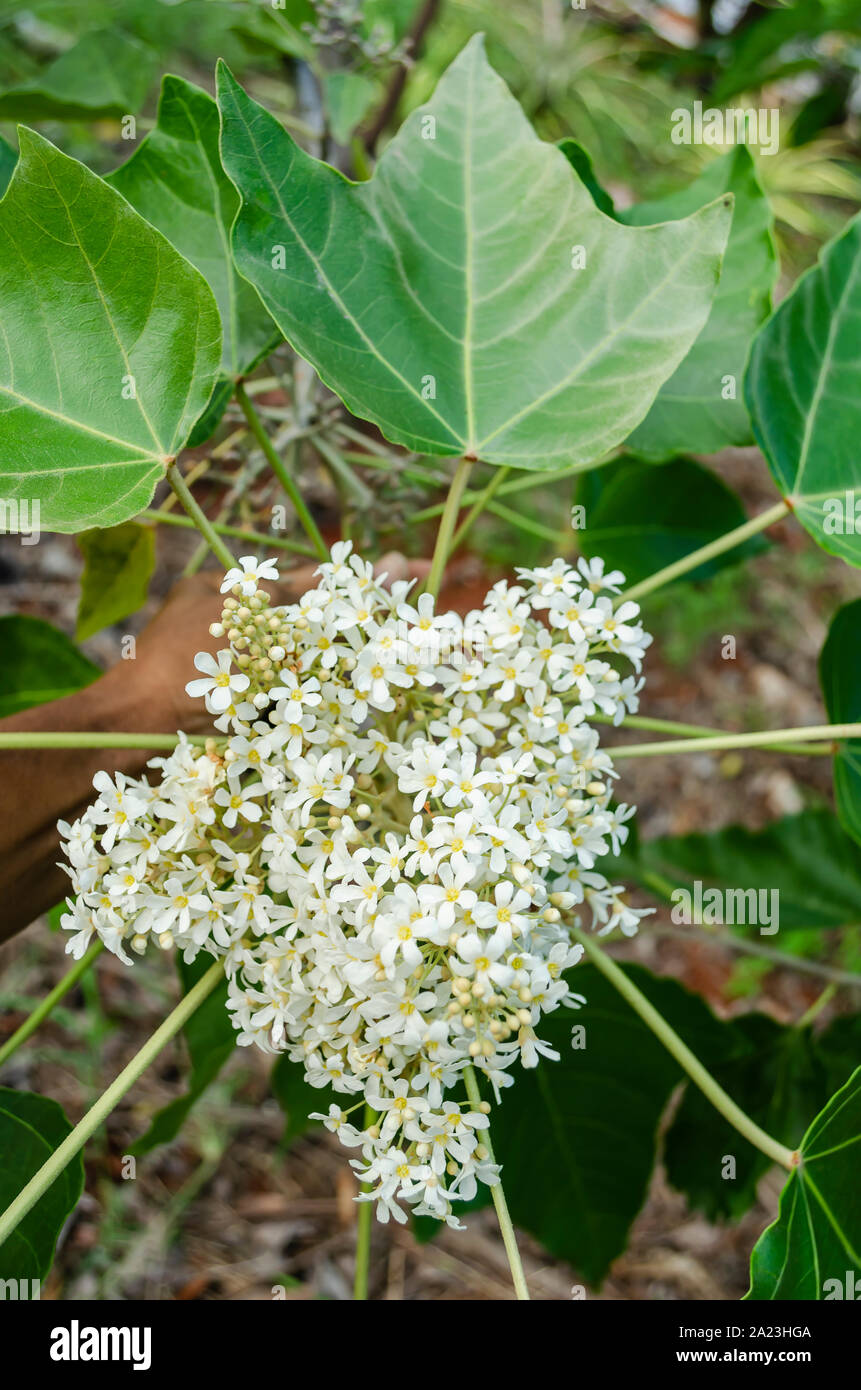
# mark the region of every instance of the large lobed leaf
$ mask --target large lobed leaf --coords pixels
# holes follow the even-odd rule
[[[40,501],[42,529],[69,532],[126,521],[149,502],[165,468],[185,442],[212,391],[220,356],[221,331],[216,303],[202,276],[115,191],[84,167],[32,131],[20,129],[20,159],[0,208],[0,493]]]
[[[87,120],[138,113],[144,102],[158,61],[154,51],[130,35],[109,29],[88,32],[75,44],[50,63],[30,82],[0,92],[0,118],[28,121],[63,120]]]
[[[163,80],[156,125],[127,162],[107,177],[108,181],[202,273],[216,298],[224,330],[221,364],[222,381],[215,392],[222,411],[237,379],[246,374],[280,339],[280,335],[254,288],[239,276],[230,253],[230,228],[240,203],[236,191],[222,169],[219,153],[219,120],[217,104],[205,91],[179,77],[167,75]],[[207,428],[197,433],[211,434],[221,413],[206,409]]]
[[[857,388],[861,365],[861,214],[857,215],[841,235],[825,247],[816,266],[804,274],[755,339],[745,380],[745,393],[756,436],[774,478],[802,525],[824,549],[854,565],[861,565],[861,527],[854,522],[859,480],[858,443],[861,432],[861,396]]]
[[[773,235],[773,217],[747,148],[743,145],[711,163],[692,185],[663,199],[639,204],[616,214],[626,225],[639,226],[687,216],[706,202],[730,191],[734,197],[733,219],[718,290],[707,324],[672,377],[664,383],[648,415],[628,439],[628,448],[650,459],[665,459],[680,451],[711,453],[728,446],[752,443],[751,425],[742,396],[743,376],[751,341],[769,313],[779,266]]]
[[[100,671],[62,632],[43,619],[25,615],[0,616],[0,718],[37,705],[69,695],[89,684],[99,676]]]
[[[4,194],[14,171],[17,160],[17,154],[4,138],[0,137],[0,198]]]
[[[861,922],[861,863],[856,846],[830,811],[809,810],[787,817],[755,831],[737,824],[716,832],[662,837],[626,847],[611,873],[622,878],[631,878],[665,899],[678,886],[692,892],[696,879],[707,887],[775,890],[778,895],[780,929],[833,928]]]
[[[413,112],[383,153],[371,180],[356,185],[303,152],[272,116],[248,97],[222,64],[219,73],[223,163],[243,199],[232,242],[239,270],[254,284],[284,334],[355,414],[374,421],[389,439],[426,453],[470,455],[523,468],[543,468],[564,460],[588,464],[619,443],[642,419],[660,387],[683,359],[709,315],[729,227],[731,198],[724,196],[684,221],[651,228],[626,228],[601,214],[560,150],[539,140],[507,88],[486,61],[481,38],[476,36],[447,70],[429,103]],[[584,248],[585,268],[572,269],[574,247]]]
[[[4,1155],[0,1170],[0,1210],[4,1211],[70,1132],[71,1127],[60,1106],[54,1101],[36,1094],[2,1087],[0,1091],[0,1151]],[[0,1247],[0,1279],[42,1280],[50,1269],[57,1238],[67,1217],[77,1203],[83,1189],[84,1173],[82,1156],[77,1153]]]
[[[589,1283],[599,1284],[627,1243],[629,1228],[645,1198],[656,1157],[660,1121],[674,1087],[684,1078],[679,1066],[611,984],[592,965],[582,965],[570,974],[572,987],[586,995],[586,1005],[576,1013],[560,1011],[542,1021],[540,1035],[559,1051],[560,1061],[541,1060],[534,1070],[517,1069],[515,1083],[493,1114],[493,1140],[497,1158],[502,1162],[506,1195],[514,1222],[532,1233],[552,1255],[568,1260]],[[624,967],[627,974],[707,1064],[724,1055],[730,1035],[702,1001],[670,979],[659,979],[638,967]],[[585,1027],[585,1047],[572,1048],[572,1027]]]
[[[105,529],[98,528],[79,534],[78,541],[84,560],[75,636],[82,641],[141,608],[147,599],[149,582],[155,567],[155,534],[154,527],[133,522],[126,522],[119,526]]]
[[[834,617],[820,655],[819,670],[824,699],[830,720],[837,723],[861,722],[861,598],[840,607]],[[834,785],[836,806],[841,823],[846,831],[861,844],[861,739],[852,739],[841,743],[834,759]]]
[[[639,581],[744,523],[745,513],[739,498],[718,476],[694,460],[682,457],[657,466],[626,455],[581,477],[576,501],[585,507],[586,527],[580,534],[581,548],[586,557],[601,556],[609,569],[620,567],[631,584]],[[688,582],[709,578],[724,566],[738,563],[767,547],[761,537],[751,537],[747,542],[693,569],[683,577]]]
[[[726,1023],[736,1045],[711,1065],[712,1075],[737,1104],[772,1137],[789,1146],[796,1144],[809,1118],[829,1099],[829,1079],[808,1029],[785,1027],[764,1014],[752,1013]],[[737,1220],[755,1202],[757,1184],[772,1162],[738,1134],[697,1087],[688,1082],[666,1138],[664,1157],[668,1181],[711,1220],[723,1218]],[[853,1068],[848,1064],[842,1079]]]
[[[791,1148],[796,1146],[812,1115],[822,1109],[836,1089],[843,1085],[855,1069],[861,1041],[861,1015],[846,1015],[834,1020],[824,1032],[813,1033],[812,1027],[784,1026],[765,1015],[751,1012],[724,1025],[736,1041],[710,1067],[712,1074],[742,1109],[770,1135]],[[740,1137],[697,1087],[688,1083],[666,1138],[664,1158],[669,1181],[712,1220],[724,1217],[737,1220],[756,1201],[758,1181],[770,1166],[770,1160]],[[724,1161],[730,1157],[735,1161],[732,1173]]]
[[[781,1193],[778,1219],[762,1234],[751,1256],[751,1286],[746,1298],[754,1300],[821,1300],[831,1297],[856,1297],[854,1290],[861,1281],[861,1185],[858,1180],[861,1145],[861,1071],[860,1067],[811,1124],[800,1145],[800,1161]]]

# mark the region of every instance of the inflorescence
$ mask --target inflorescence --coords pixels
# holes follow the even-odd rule
[[[616,670],[618,657],[638,671],[647,645],[636,603],[616,599],[625,578],[596,560],[519,570],[519,584],[498,583],[467,617],[437,612],[430,594],[410,601],[410,582],[390,585],[343,542],[319,569],[320,583],[296,603],[275,608],[259,583],[278,578],[273,562],[246,558],[223,579],[224,613],[211,635],[227,639],[216,657],[200,652],[188,694],[203,697],[221,737],[196,748],[182,734],[172,754],[150,760],[160,780],[99,773],[93,781],[99,797],[73,826],[60,822],[75,898],[63,920],[72,954],[80,958],[95,935],[127,964],[154,943],[192,960],[202,950],[224,961],[237,1040],[302,1062],[311,1087],[332,1089],[342,1100],[317,1117],[362,1156],[352,1161],[381,1220],[406,1219],[402,1204],[457,1226],[453,1205],[499,1177],[483,1139],[489,1108],[451,1098],[470,1063],[486,1076],[495,1095],[512,1082],[511,1065],[559,1057],[537,1034],[543,1013],[580,1003],[564,974],[582,955],[569,930],[585,906],[597,931],[634,933],[641,915],[598,870],[598,861],[625,841],[632,808],[611,804],[612,763],[589,719],[597,713],[617,723],[637,708],[641,677]]]

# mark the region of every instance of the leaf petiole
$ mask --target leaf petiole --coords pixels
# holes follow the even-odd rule
[[[213,526],[194,498],[175,462],[167,468],[166,476],[171,487],[187,513],[208,543],[213,552],[227,571],[235,566],[234,558],[228,548],[218,535]]]
[[[752,1144],[773,1161],[791,1171],[796,1165],[796,1158],[792,1151],[761,1129],[728,1095],[670,1025],[611,957],[588,934],[574,926],[571,930],[574,939],[582,945],[587,956],[625,999],[724,1118]]]
[[[516,1236],[501,1181],[490,1189],[501,1233],[518,1300],[529,1301],[530,1296],[517,1243]],[[467,1064],[463,1074],[468,1097],[471,1105],[477,1110],[481,1104],[481,1096],[473,1065]],[[489,1159],[492,1164],[495,1160],[489,1130],[483,1131],[483,1142],[488,1151]]]
[[[74,986],[85,973],[104,948],[101,940],[96,940],[32,1012],[24,1022],[6,1041],[0,1048],[0,1066],[31,1036],[59,1002]]]
[[[297,486],[274,447],[243,384],[238,382],[235,394],[252,434],[293,505],[297,515],[309,538],[318,557],[325,562],[329,559],[329,551]]]
[[[742,733],[730,733],[630,745],[621,745],[610,750],[614,760],[618,758],[643,757],[693,752],[704,752],[758,747],[768,749],[778,745],[786,745],[781,751],[788,751],[790,745],[825,739],[838,740],[861,738],[861,723],[845,723]]]
[[[223,978],[223,963],[218,959],[179,1003],[21,1191],[0,1218],[0,1246],[100,1126],[131,1087]]]
[[[781,501],[738,527],[656,572],[651,576],[632,586],[617,598],[616,606],[631,599],[638,599],[733,548],[789,515],[791,509],[787,501]]]

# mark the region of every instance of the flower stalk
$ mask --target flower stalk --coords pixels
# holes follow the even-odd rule
[[[356,1259],[354,1279],[354,1300],[359,1301],[366,1301],[368,1297],[370,1254],[373,1213],[373,1205],[370,1201],[358,1202],[356,1233]],[[363,1126],[367,1131],[375,1122],[377,1117],[370,1105],[365,1104]],[[361,1192],[366,1193],[372,1192],[372,1184],[361,1183]]]
[[[514,1229],[501,1180],[491,1187],[491,1193],[518,1301],[530,1301],[530,1296]],[[471,1064],[464,1069],[464,1079],[470,1104],[477,1110],[481,1104],[481,1096],[474,1068]],[[488,1151],[490,1163],[495,1163],[495,1159],[489,1129],[483,1133],[483,1142]]]

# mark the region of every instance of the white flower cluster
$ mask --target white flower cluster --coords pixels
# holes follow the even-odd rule
[[[499,1093],[518,1057],[527,1067],[554,1053],[535,1032],[543,1013],[578,1002],[563,974],[582,954],[569,930],[583,904],[599,930],[635,931],[639,917],[595,866],[625,840],[631,808],[610,806],[613,767],[588,719],[597,713],[618,723],[636,704],[640,678],[619,673],[613,661],[622,657],[638,671],[647,642],[635,603],[614,600],[624,579],[595,560],[519,571],[520,584],[497,583],[468,617],[436,613],[429,594],[409,602],[410,583],[384,584],[345,542],[320,569],[320,585],[289,606],[274,608],[257,582],[278,577],[272,563],[245,559],[224,578],[224,619],[211,630],[228,642],[216,658],[201,652],[189,694],[204,697],[221,737],[200,749],[181,736],[171,756],[151,760],[160,781],[97,775],[98,799],[74,826],[61,825],[76,899],[64,921],[73,954],[81,955],[95,933],[125,961],[151,944],[224,958],[237,1040],[302,1061],[311,1087],[329,1087],[346,1099],[320,1118],[362,1157],[354,1162],[381,1219],[406,1219],[400,1201],[456,1225],[452,1204],[498,1176],[484,1142],[488,1105],[473,1108],[449,1095],[472,1062]]]

